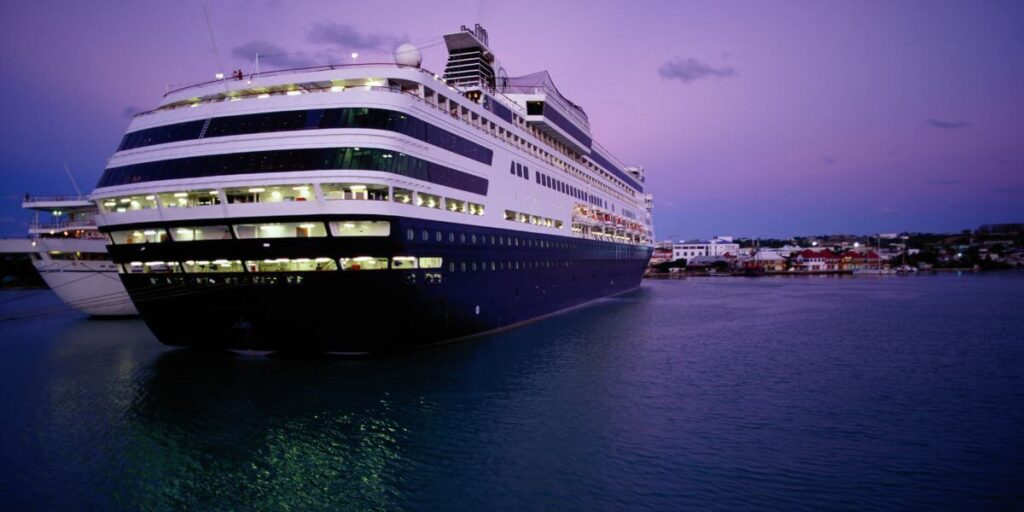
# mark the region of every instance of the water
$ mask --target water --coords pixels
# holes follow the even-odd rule
[[[374,360],[199,354],[160,346],[140,321],[96,321],[72,313],[0,323],[0,501],[5,509],[310,509],[887,510],[1007,510],[1024,508],[1024,274],[869,278],[734,278],[647,282],[640,290],[508,332],[445,347]],[[0,314],[57,301],[49,292],[1,292]]]

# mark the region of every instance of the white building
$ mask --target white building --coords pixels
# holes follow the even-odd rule
[[[733,237],[717,237],[706,241],[694,240],[682,242],[673,245],[673,260],[684,259],[688,260],[700,256],[722,256],[728,254],[733,256],[737,256],[739,252],[739,244],[733,241]]]

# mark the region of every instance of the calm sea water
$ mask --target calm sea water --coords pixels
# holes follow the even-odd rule
[[[647,282],[639,290],[511,331],[445,347],[373,360],[199,354],[160,346],[141,321],[97,321],[70,313],[0,323],[0,504],[5,509],[290,509],[881,510],[1021,510],[1024,506],[1024,274],[871,278],[734,278]],[[58,301],[47,292],[0,292],[0,316]]]

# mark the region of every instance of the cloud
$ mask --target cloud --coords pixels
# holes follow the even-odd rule
[[[823,159],[824,164],[830,166],[836,163],[836,159],[834,157],[830,156],[824,156]]]
[[[732,67],[725,66],[717,68],[692,58],[683,58],[677,57],[666,62],[659,67],[657,71],[662,78],[681,81],[687,83],[706,78],[725,78],[735,76],[735,71]]]
[[[945,186],[950,185],[956,185],[962,182],[960,180],[948,179],[930,179],[926,181],[932,185],[941,185]]]
[[[129,106],[122,109],[121,116],[126,119],[131,119],[141,110],[137,107],[133,106]]]
[[[882,207],[880,211],[884,215],[889,215],[887,216],[896,215],[900,215],[901,211],[895,208],[890,207],[886,206],[887,207]]]
[[[310,55],[297,52],[290,52],[283,48],[263,40],[253,40],[233,48],[231,52],[233,57],[246,60],[253,60],[258,53],[261,64],[283,68],[299,68],[313,65],[317,62]]]
[[[314,43],[331,45],[346,51],[371,50],[393,51],[405,39],[391,34],[377,33],[362,33],[350,25],[333,23],[315,23],[308,31],[307,36],[309,41]]]
[[[962,120],[958,121],[946,121],[934,119],[926,120],[927,124],[933,127],[943,129],[955,129],[966,128],[972,126],[971,123]]]

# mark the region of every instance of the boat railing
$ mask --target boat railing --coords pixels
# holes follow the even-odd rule
[[[86,195],[67,195],[45,196],[31,196],[27,194],[23,198],[23,203],[52,202],[79,201],[89,201],[89,197]]]
[[[72,228],[96,228],[97,225],[95,219],[88,219],[86,220],[60,221],[54,222],[48,222],[34,221],[29,224],[29,229],[38,230],[62,230]]]

